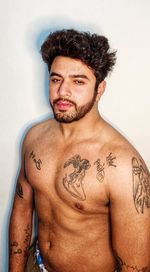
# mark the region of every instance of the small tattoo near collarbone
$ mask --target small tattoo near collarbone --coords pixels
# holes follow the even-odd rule
[[[23,190],[22,186],[18,180],[16,191],[16,194],[21,198],[23,199]]]
[[[15,254],[13,255],[22,254],[22,249],[20,248],[18,248],[18,242],[14,241],[10,243],[10,255],[11,255]]]
[[[106,158],[107,165],[110,166],[117,167],[117,166],[114,162],[114,161],[116,158],[115,156],[114,158],[111,151],[108,156]]]
[[[134,157],[132,159],[132,171],[133,189],[133,194],[134,204],[137,212],[143,214],[145,209],[148,208],[150,208],[150,176],[148,170],[144,165],[142,161],[142,160],[138,159]]]
[[[86,200],[86,196],[84,188],[83,180],[86,174],[87,170],[91,167],[90,162],[86,159],[81,159],[80,155],[76,154],[76,155],[72,157],[65,162],[64,167],[65,168],[69,167],[71,164],[73,167],[74,171],[69,174],[66,173],[64,178],[63,179],[63,185],[66,190],[74,197],[82,201]]]
[[[101,160],[98,158],[94,163],[95,166],[96,164],[97,168],[97,174],[96,176],[97,180],[101,182],[101,184],[104,180],[105,174],[105,168],[106,166],[111,167],[111,166],[113,167],[117,167],[116,163],[115,165],[114,163],[114,159],[115,161],[116,157],[114,157],[113,158],[112,153],[108,153],[110,154],[106,157],[106,165],[105,163],[101,163]]]
[[[37,169],[40,170],[41,170],[41,166],[42,162],[40,159],[37,159],[35,154],[34,151],[32,151],[29,156],[29,158],[31,158],[35,164]]]
[[[129,265],[122,260],[116,253],[115,251],[115,253],[117,264],[117,271],[119,272],[123,271],[124,268],[126,270],[124,271],[139,272],[150,272],[150,267],[146,266],[141,268],[136,267],[138,266]]]

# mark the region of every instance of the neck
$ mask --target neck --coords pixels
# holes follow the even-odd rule
[[[70,123],[58,123],[60,132],[62,136],[65,140],[69,140],[86,139],[92,136],[93,136],[94,133],[96,133],[98,126],[100,129],[100,125],[102,128],[104,124],[104,121],[100,115],[97,109],[92,109],[91,111],[87,113],[84,117],[77,121],[74,121]]]

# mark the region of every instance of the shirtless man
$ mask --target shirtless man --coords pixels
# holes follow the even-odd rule
[[[108,41],[105,37],[87,33],[83,33],[72,30],[64,30],[51,33],[41,48],[43,60],[47,63],[50,74],[50,103],[53,109],[55,118],[36,125],[29,131],[24,141],[22,156],[22,165],[17,185],[16,194],[10,222],[10,272],[38,271],[65,272],[112,272],[116,271],[131,272],[150,272],[150,182],[148,170],[140,155],[126,139],[102,118],[98,110],[98,103],[105,89],[105,78],[112,69],[115,63],[115,52],[110,51]],[[34,206],[37,212],[38,220],[38,242],[33,250],[29,250],[32,227],[32,218]]]

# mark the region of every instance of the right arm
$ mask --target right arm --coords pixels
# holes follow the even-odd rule
[[[24,165],[24,154],[23,156],[22,165],[17,184],[15,197],[11,216],[10,220],[9,233],[9,272],[24,272],[27,260],[28,255],[28,251],[30,244],[32,229],[33,204],[33,190],[26,177]]]

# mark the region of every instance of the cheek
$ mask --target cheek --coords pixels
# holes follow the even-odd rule
[[[50,101],[54,101],[52,100],[56,98],[56,93],[57,95],[56,90],[55,92],[53,88],[49,88],[49,95]]]

